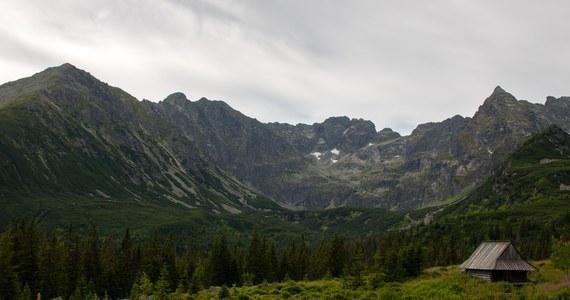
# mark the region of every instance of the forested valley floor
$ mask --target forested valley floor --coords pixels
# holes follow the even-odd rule
[[[191,240],[180,240],[174,235],[160,236],[156,234],[147,240],[136,240],[127,228],[121,241],[99,236],[96,226],[92,226],[90,236],[78,236],[71,225],[67,231],[41,232],[35,222],[21,222],[11,226],[0,234],[0,299],[34,299],[39,292],[44,300],[59,297],[66,299],[141,299],[141,296],[154,295],[154,299],[204,299],[229,297],[235,299],[287,299],[291,297],[302,299],[356,299],[486,298],[498,295],[556,298],[570,297],[569,274],[554,269],[549,261],[535,263],[539,271],[530,275],[533,284],[519,289],[508,283],[485,283],[464,274],[455,265],[466,259],[481,240],[490,239],[512,239],[525,258],[536,260],[550,258],[552,245],[565,245],[567,262],[570,243],[557,240],[564,237],[553,228],[543,228],[531,223],[522,223],[518,229],[495,227],[483,228],[474,235],[466,236],[444,224],[438,224],[388,232],[383,235],[354,239],[339,233],[324,235],[319,241],[306,241],[303,235],[295,241],[283,244],[254,230],[246,243],[234,241],[223,230],[207,245],[193,245]],[[539,239],[529,239],[524,233],[544,232]]]

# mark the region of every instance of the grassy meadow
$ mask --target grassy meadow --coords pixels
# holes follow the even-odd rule
[[[418,277],[404,282],[383,282],[381,276],[374,274],[360,278],[350,277],[312,281],[289,281],[278,283],[265,283],[253,286],[237,287],[231,287],[226,290],[208,291],[202,291],[195,295],[180,293],[171,293],[171,299],[217,299],[224,298],[224,294],[228,295],[227,299],[371,299],[515,299],[570,299],[570,276],[553,268],[549,260],[533,263],[540,271],[528,273],[531,284],[520,287],[505,282],[493,283],[488,283],[465,274],[458,266],[438,267],[427,269]]]

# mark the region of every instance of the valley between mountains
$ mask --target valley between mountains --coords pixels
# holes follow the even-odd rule
[[[563,136],[570,130],[570,97],[548,97],[543,105],[517,99],[500,87],[495,88],[472,117],[452,116],[446,120],[419,125],[409,136],[403,136],[388,128],[378,130],[372,122],[343,116],[328,118],[321,123],[305,124],[262,123],[241,113],[223,102],[203,98],[197,101],[189,101],[184,94],[174,93],[157,103],[146,100],[140,101],[119,88],[110,86],[75,66],[64,64],[0,86],[0,203],[2,207],[0,228],[21,219],[36,218],[48,228],[63,228],[71,223],[81,230],[94,222],[111,234],[119,234],[126,226],[147,230],[186,232],[193,236],[206,236],[224,225],[238,233],[260,227],[264,232],[282,236],[304,234],[317,238],[324,231],[343,231],[360,235],[378,233],[431,219],[434,212],[451,203],[461,203],[482,184],[530,138],[550,128]],[[567,196],[568,177],[565,172],[549,182]],[[549,154],[539,159],[555,159]],[[469,208],[459,204],[464,214]],[[562,143],[553,149],[567,147]]]

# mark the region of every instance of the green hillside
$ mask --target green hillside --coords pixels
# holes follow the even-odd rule
[[[567,227],[570,223],[570,191],[566,186],[570,185],[570,136],[554,125],[543,132],[532,137],[520,147],[479,187],[462,200],[448,207],[444,212],[449,219],[462,217],[468,220],[474,219],[491,221],[494,219],[497,225],[507,220],[514,226],[528,219],[540,224]]]
[[[482,240],[512,240],[524,256],[535,259],[547,258],[550,254],[551,239],[561,237],[570,238],[570,192],[565,186],[570,185],[570,136],[558,127],[553,126],[548,128],[543,132],[533,136],[516,150],[484,183],[468,192],[456,202],[442,207],[435,215],[433,222],[419,227],[412,233],[416,238],[433,247],[448,241],[448,246],[453,247],[453,258],[447,263],[460,263]]]

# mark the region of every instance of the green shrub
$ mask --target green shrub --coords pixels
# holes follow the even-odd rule
[[[296,285],[292,286],[288,286],[282,290],[292,295],[295,295],[300,293],[304,290],[299,286]]]
[[[230,297],[230,292],[228,286],[224,284],[218,294],[218,298],[221,299],[225,299]]]

